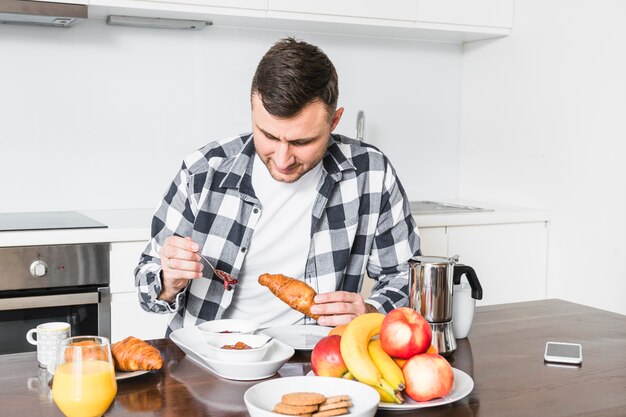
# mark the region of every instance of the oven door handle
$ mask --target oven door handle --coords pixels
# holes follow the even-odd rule
[[[0,299],[0,311],[27,309],[28,308],[39,308],[63,306],[93,304],[98,304],[99,302],[100,296],[98,292],[90,292],[86,293],[66,294],[55,295],[39,296],[12,298]]]

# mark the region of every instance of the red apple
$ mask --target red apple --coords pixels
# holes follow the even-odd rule
[[[341,336],[337,335],[331,335],[323,338],[317,343],[311,353],[311,363],[313,372],[318,376],[342,377],[348,370],[341,355],[340,346]]]
[[[449,394],[452,390],[454,379],[452,368],[445,358],[437,354],[421,354],[413,357],[406,362],[402,369],[405,381],[405,393],[415,401],[428,401],[435,398],[442,397]]]
[[[415,355],[423,353],[430,347],[432,339],[432,331],[429,323],[416,311],[407,307],[402,307],[393,310],[387,314],[382,323],[379,336],[383,350],[391,356],[402,359],[408,359]]]

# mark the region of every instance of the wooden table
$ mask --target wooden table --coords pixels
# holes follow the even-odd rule
[[[548,417],[572,416],[581,417],[626,417],[626,316],[558,300],[537,301],[478,308],[469,338],[458,341],[459,347],[449,359],[452,364],[472,376],[475,383],[474,391],[462,400],[443,406],[410,411],[378,411],[378,417],[433,416],[467,417],[472,416],[502,417],[513,416]],[[257,382],[240,382],[223,380],[189,360],[181,350],[167,339],[150,341],[162,351],[166,364],[163,370],[120,382],[116,399],[105,416],[181,416],[248,417],[243,400],[244,392]],[[38,368],[34,352],[0,356],[0,403],[2,416],[63,416],[52,401],[46,371]],[[544,364],[543,351],[547,340],[575,342],[583,344],[584,363],[579,367],[555,367]],[[279,376],[305,375],[310,369],[309,354],[299,353],[279,371]]]

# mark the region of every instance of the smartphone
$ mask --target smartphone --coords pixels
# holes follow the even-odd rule
[[[583,359],[582,352],[582,345],[574,343],[552,342],[547,342],[545,347],[544,358],[546,362],[552,362],[574,364],[581,364]]]

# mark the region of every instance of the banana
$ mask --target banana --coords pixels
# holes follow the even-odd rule
[[[403,367],[407,360],[408,359],[403,359],[395,357],[393,357],[394,362],[401,368]]]
[[[366,384],[380,389],[396,402],[401,403],[401,397],[397,395],[396,391],[392,385],[385,379],[373,361],[368,351],[368,347],[370,339],[379,333],[382,322],[385,316],[380,313],[368,313],[356,317],[347,325],[341,338],[340,349],[342,357],[350,373],[359,381]]]
[[[400,392],[396,392],[395,396],[391,396],[390,394],[378,387],[373,387],[379,394],[382,402],[393,403],[403,403],[404,400]],[[349,370],[341,378],[352,380],[356,380]]]
[[[383,402],[390,403],[401,403],[403,402],[403,398],[402,398],[400,393],[399,392],[392,396],[387,392],[375,386],[373,388],[379,393],[381,401]]]
[[[379,339],[371,339],[368,345],[368,352],[374,363],[381,373],[384,379],[389,382],[395,391],[401,391],[406,387],[402,370],[398,365],[383,349]]]

